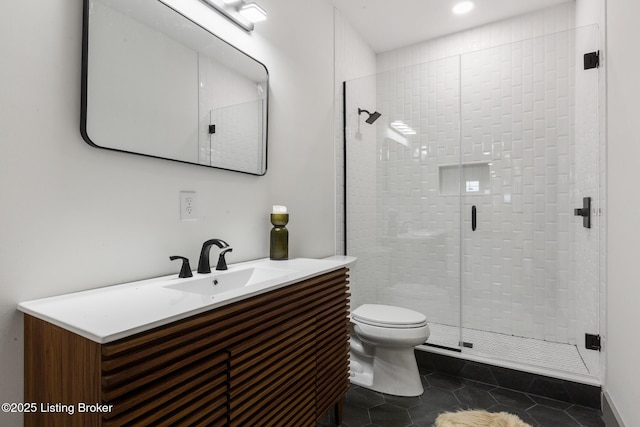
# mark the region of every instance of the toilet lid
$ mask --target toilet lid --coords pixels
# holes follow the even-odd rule
[[[427,324],[426,316],[421,313],[409,309],[387,305],[373,304],[364,304],[352,312],[352,319],[367,324],[375,326],[386,327],[405,328],[420,327]]]

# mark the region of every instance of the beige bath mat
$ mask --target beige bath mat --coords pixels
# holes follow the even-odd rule
[[[532,427],[524,422],[515,415],[504,412],[496,413],[492,413],[480,410],[473,410],[469,411],[462,411],[455,413],[450,412],[439,415],[433,427]]]

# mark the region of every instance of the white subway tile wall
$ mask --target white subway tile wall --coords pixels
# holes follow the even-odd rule
[[[257,173],[262,170],[263,152],[263,123],[261,119],[264,115],[264,100],[256,100],[210,110],[210,123],[216,126],[215,133],[209,135],[210,140],[209,147],[205,150],[210,162],[210,165],[223,168],[252,173]]]

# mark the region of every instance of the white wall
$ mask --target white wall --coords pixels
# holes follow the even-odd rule
[[[78,0],[52,0],[44,2],[0,2],[0,17],[0,251],[0,402],[22,402],[23,349],[22,318],[15,306],[21,301],[178,272],[179,265],[169,262],[169,255],[187,255],[195,267],[201,243],[209,237],[225,238],[235,249],[227,259],[232,262],[268,256],[269,213],[273,204],[287,204],[290,210],[290,256],[321,257],[335,253],[335,221],[333,121],[333,9],[321,0],[259,0],[269,14],[269,20],[256,25],[256,31],[249,35],[220,17],[197,0],[170,1],[267,65],[271,77],[268,172],[264,178],[95,149],[86,144],[79,134],[82,2]],[[195,190],[200,218],[197,222],[179,222],[179,194],[181,190]],[[2,413],[0,419],[1,425],[20,425],[22,417]]]
[[[638,75],[640,68],[640,58],[637,54],[637,41],[640,37],[640,28],[637,24],[637,17],[640,13],[640,4],[635,0],[607,0],[606,19],[607,42],[605,53],[605,65],[607,69],[608,171],[608,252],[607,339],[605,343],[607,354],[607,380],[605,389],[627,427],[640,426],[640,380],[638,328],[640,321],[640,279],[638,273],[638,261],[640,254],[640,227],[637,222],[640,209],[640,198],[637,185],[640,180],[640,129],[638,125],[640,90]]]

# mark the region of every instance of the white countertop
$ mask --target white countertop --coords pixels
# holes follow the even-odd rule
[[[213,277],[220,272],[214,271],[208,275],[195,273],[193,278],[178,278],[177,274],[57,296],[18,303],[18,310],[61,327],[98,343],[106,343],[223,306],[347,266],[355,262],[356,257],[334,256],[322,259],[311,259],[301,258],[279,261],[264,259],[229,265],[229,272],[253,266],[291,271],[279,278],[265,281],[258,284],[227,292],[216,297],[171,289],[166,286],[176,284],[209,276]]]

